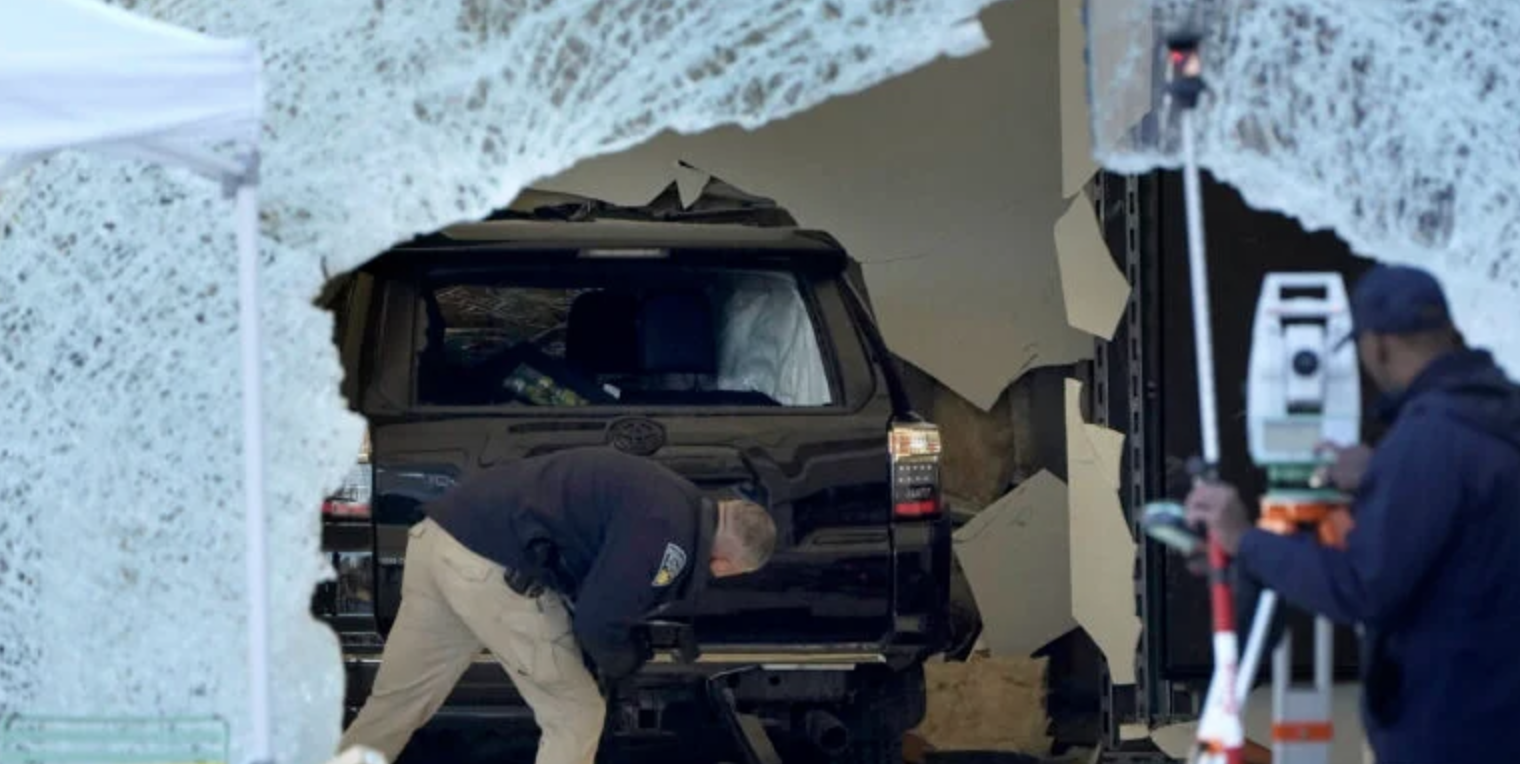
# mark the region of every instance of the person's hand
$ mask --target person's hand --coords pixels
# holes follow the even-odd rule
[[[1361,444],[1345,447],[1327,442],[1319,445],[1316,451],[1333,455],[1333,462],[1316,472],[1316,481],[1327,483],[1342,491],[1353,492],[1361,485],[1369,466],[1373,452],[1371,448]]]
[[[1252,525],[1236,488],[1226,483],[1213,483],[1205,482],[1195,486],[1185,501],[1187,523],[1204,525],[1227,554],[1233,557],[1237,554],[1241,540]]]

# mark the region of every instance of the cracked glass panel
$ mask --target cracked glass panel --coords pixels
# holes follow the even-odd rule
[[[255,38],[263,45],[268,80],[260,249],[264,268],[274,666],[276,760],[322,762],[337,742],[342,686],[338,647],[331,632],[308,616],[314,584],[336,574],[318,552],[319,503],[340,482],[360,446],[362,423],[341,400],[331,316],[311,303],[329,277],[360,264],[395,242],[503,207],[531,180],[563,171],[582,158],[630,147],[667,128],[690,133],[730,123],[752,128],[949,55],[971,55],[987,44],[976,14],[993,0],[509,0],[332,0],[316,5],[286,0],[117,0],[135,12],[219,36]],[[88,715],[219,715],[231,724],[233,761],[246,751],[243,523],[232,206],[213,185],[182,171],[65,152],[0,185],[0,666],[0,713]]]
[[[1472,344],[1489,347],[1511,372],[1520,372],[1520,335],[1512,330],[1520,288],[1520,145],[1514,141],[1513,118],[1520,109],[1520,79],[1514,70],[1513,40],[1520,36],[1520,4],[1509,2],[1387,2],[1383,0],[1244,0],[1227,3],[1198,0],[1088,0],[1088,24],[1095,155],[1106,167],[1127,173],[1180,166],[1176,121],[1164,97],[1165,63],[1161,47],[1173,30],[1201,30],[1208,92],[1199,107],[1198,153],[1203,167],[1240,190],[1252,206],[1292,215],[1309,230],[1332,229],[1361,256],[1428,267],[1445,283],[1458,322]],[[1216,268],[1227,262],[1228,252],[1210,252]]]

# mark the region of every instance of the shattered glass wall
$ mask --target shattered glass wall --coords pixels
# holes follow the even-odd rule
[[[1515,141],[1514,115],[1520,112],[1520,85],[1514,41],[1520,38],[1520,4],[1507,0],[1238,0],[1088,0],[1093,128],[1098,159],[1113,170],[1139,172],[1178,165],[1176,122],[1163,95],[1165,69],[1159,48],[1172,32],[1190,28],[1202,31],[1208,93],[1199,108],[1200,163],[1220,179],[1237,187],[1252,206],[1293,215],[1309,230],[1333,229],[1359,254],[1383,261],[1420,264],[1438,274],[1450,293],[1456,318],[1472,344],[1491,348],[1511,373],[1520,373],[1520,333],[1513,332],[1520,296],[1520,144]],[[1210,252],[1214,267],[1227,267],[1229,252]]]
[[[624,149],[666,128],[690,133],[730,122],[751,128],[948,55],[972,54],[986,44],[975,14],[993,0],[534,0],[456,0],[227,3],[223,0],[117,0],[136,12],[217,35],[255,37],[264,48],[268,81],[261,248],[265,270],[269,439],[277,758],[283,762],[321,762],[337,740],[342,686],[335,639],[307,615],[313,583],[332,574],[318,553],[318,500],[337,482],[358,448],[362,423],[344,410],[328,315],[310,304],[327,277],[361,263],[397,240],[506,205],[526,181],[563,170],[582,157]],[[67,153],[0,186],[0,708],[0,712],[108,715],[219,714],[232,722],[234,761],[243,759],[245,656],[234,254],[229,205],[213,186],[182,172]]]

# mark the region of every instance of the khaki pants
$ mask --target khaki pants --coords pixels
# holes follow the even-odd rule
[[[542,732],[536,764],[592,764],[604,724],[605,704],[594,679],[585,668],[563,600],[550,592],[535,600],[519,596],[506,586],[502,567],[470,551],[429,518],[412,528],[409,535],[400,609],[383,651],[382,662],[368,700],[342,738],[340,752],[356,744],[370,747],[394,761],[415,731],[431,719],[483,646],[500,662],[531,709]]]

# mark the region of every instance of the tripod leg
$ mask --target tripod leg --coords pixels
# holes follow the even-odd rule
[[[1333,625],[1328,618],[1318,617],[1315,620],[1315,687],[1328,699],[1332,696],[1333,690],[1332,678],[1333,666]]]
[[[1291,752],[1287,750],[1287,744],[1278,733],[1278,727],[1289,715],[1288,697],[1292,681],[1292,658],[1291,631],[1285,630],[1283,637],[1273,652],[1272,716],[1273,728],[1273,740],[1272,745],[1274,762],[1290,762]]]
[[[1253,684],[1255,683],[1263,652],[1270,633],[1270,628],[1277,604],[1277,594],[1269,589],[1263,589],[1259,597],[1248,638],[1242,658],[1241,669],[1237,677],[1236,690],[1239,706],[1243,709]]]
[[[1273,761],[1277,764],[1329,764],[1333,737],[1333,727],[1331,711],[1333,655],[1333,626],[1327,619],[1316,617],[1314,624],[1314,668],[1312,684],[1294,683],[1290,634],[1285,634],[1281,644],[1274,653],[1273,714]]]

